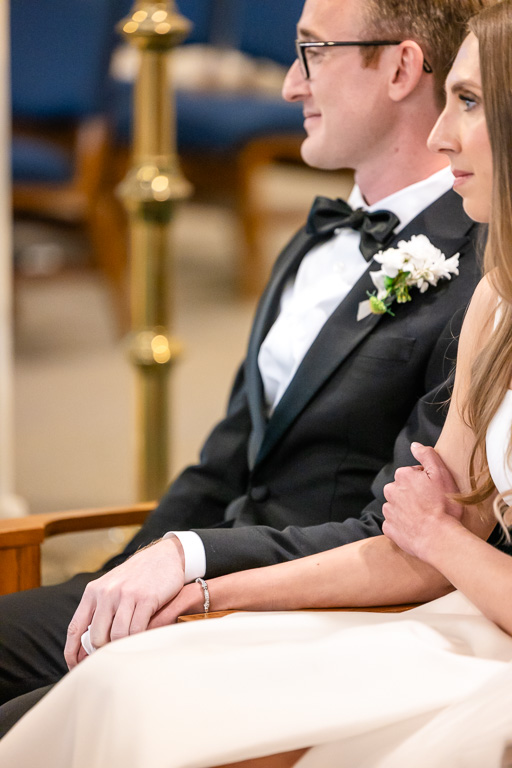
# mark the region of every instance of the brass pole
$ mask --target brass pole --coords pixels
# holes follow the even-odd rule
[[[173,0],[154,2],[137,0],[130,16],[120,22],[119,29],[125,38],[140,50],[140,65],[134,93],[133,154],[131,167],[118,189],[129,216],[132,331],[130,335],[129,354],[136,371],[136,414],[138,495],[141,500],[158,499],[169,482],[169,418],[168,397],[170,369],[180,354],[181,345],[168,331],[171,309],[169,305],[172,270],[170,239],[170,224],[176,203],[190,196],[191,187],[180,173],[176,151],[174,104],[168,74],[168,54],[188,33],[191,24],[177,12]]]

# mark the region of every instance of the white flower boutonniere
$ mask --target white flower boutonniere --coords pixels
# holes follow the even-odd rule
[[[399,241],[398,246],[378,253],[374,258],[382,265],[382,270],[369,272],[377,291],[368,294],[369,299],[360,303],[357,319],[361,320],[370,314],[382,314],[386,313],[395,316],[390,307],[395,299],[399,304],[411,301],[410,288],[417,287],[422,294],[431,286],[436,286],[440,279],[451,279],[451,275],[458,275],[459,253],[447,259],[443,253],[431,243],[424,234],[414,236],[408,241]]]

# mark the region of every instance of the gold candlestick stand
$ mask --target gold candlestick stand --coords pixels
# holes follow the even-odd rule
[[[140,66],[134,94],[133,157],[131,167],[118,189],[129,216],[132,332],[130,336],[129,353],[136,372],[136,407],[138,495],[141,500],[159,498],[169,482],[169,372],[180,353],[181,345],[168,331],[171,309],[169,305],[172,268],[170,238],[170,225],[176,203],[190,196],[191,187],[180,173],[176,151],[174,103],[168,76],[168,53],[183,40],[190,28],[190,23],[177,13],[173,0],[150,2],[139,0],[135,4],[130,16],[120,22],[119,29],[123,36],[140,50]]]

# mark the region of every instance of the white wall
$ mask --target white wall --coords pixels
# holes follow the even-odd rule
[[[12,257],[10,188],[9,177],[9,140],[10,142],[8,55],[8,18],[9,4],[0,0],[0,517],[19,516],[26,511],[22,500],[14,495],[14,464],[13,385],[12,300]]]

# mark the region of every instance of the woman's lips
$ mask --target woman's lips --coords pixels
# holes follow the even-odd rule
[[[474,173],[458,170],[454,169],[456,170],[452,170],[452,175],[453,173],[454,179],[453,188],[455,189],[464,184],[468,180],[473,177]]]

